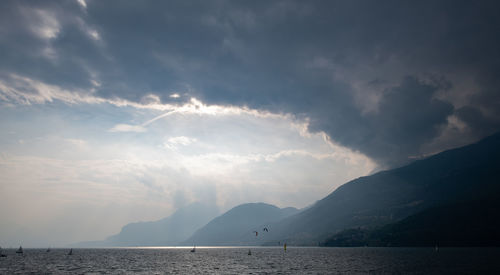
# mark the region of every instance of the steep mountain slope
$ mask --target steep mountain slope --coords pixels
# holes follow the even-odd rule
[[[323,245],[328,246],[423,246],[431,247],[436,246],[500,246],[500,214],[497,210],[500,206],[498,198],[491,199],[485,198],[484,200],[478,201],[457,202],[433,207],[406,218],[401,221],[375,229],[349,229],[336,234],[327,240]]]
[[[250,203],[243,204],[233,208],[227,212],[211,221],[205,226],[197,231],[187,240],[182,244],[189,245],[242,245],[255,244],[255,240],[259,240],[269,232],[263,230],[264,227],[268,227],[270,223],[278,221],[288,216],[295,214],[298,210],[290,207],[281,209],[275,206],[263,203]],[[259,232],[256,237],[254,231]]]
[[[325,198],[319,201],[312,207],[272,225],[274,229],[272,233],[266,236],[267,241],[283,239],[288,239],[289,243],[314,245],[339,231],[350,228],[379,226],[397,221],[435,205],[456,201],[466,201],[492,195],[497,197],[500,192],[498,176],[500,169],[500,134],[495,134],[475,144],[443,152],[400,168],[381,172],[371,176],[356,179],[340,187]]]

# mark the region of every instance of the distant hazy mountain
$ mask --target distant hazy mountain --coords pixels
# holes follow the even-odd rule
[[[482,198],[490,198],[494,200],[499,198],[500,144],[500,134],[496,134],[475,144],[443,152],[425,159],[419,160],[403,167],[378,173],[371,176],[359,178],[345,184],[311,207],[295,215],[289,217],[273,225],[273,232],[265,236],[267,240],[271,242],[284,238],[289,239],[289,243],[315,245],[336,233],[349,228],[380,226],[386,224],[393,223],[430,207],[454,202],[478,200]]]
[[[295,208],[290,207],[281,209],[275,206],[263,203],[249,203],[237,206],[220,216],[215,218],[206,225],[198,230],[187,240],[182,244],[189,245],[238,245],[261,244],[264,236],[274,229],[269,225],[293,214],[299,211]],[[265,227],[269,231],[264,231]],[[258,232],[257,236],[254,231]]]
[[[131,223],[124,226],[119,234],[111,236],[103,241],[87,242],[78,244],[78,246],[94,247],[105,246],[166,246],[177,245],[182,241],[186,239],[194,233],[198,229],[204,225],[219,213],[215,205],[208,205],[200,203],[194,203],[178,210],[169,217],[156,221]]]

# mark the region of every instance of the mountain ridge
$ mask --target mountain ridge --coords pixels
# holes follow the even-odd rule
[[[448,150],[394,169],[379,172],[372,175],[358,178],[344,184],[309,208],[272,225],[274,229],[272,234],[267,235],[264,241],[271,242],[281,239],[287,239],[289,243],[299,245],[316,245],[330,236],[348,228],[380,226],[398,221],[440,203],[451,202],[470,197],[478,198],[491,194],[499,194],[499,187],[496,179],[496,171],[500,171],[500,134],[495,134],[476,143],[462,147]]]
[[[188,239],[182,243],[186,245],[253,245],[264,235],[269,232],[262,229],[274,222],[298,212],[299,210],[293,207],[279,208],[273,205],[262,203],[245,203],[237,206],[210,221],[207,225],[199,229]],[[267,229],[272,231],[272,228]]]

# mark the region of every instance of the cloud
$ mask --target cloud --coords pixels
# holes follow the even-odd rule
[[[172,149],[173,150],[177,149],[177,146],[186,146],[191,144],[197,141],[197,139],[183,136],[177,136],[179,137],[174,137],[168,138],[168,140],[164,143],[164,147],[168,149]]]
[[[176,114],[221,115],[249,114],[258,117],[274,117],[276,118],[290,116],[283,114],[277,114],[262,110],[251,109],[247,107],[216,105],[208,105],[195,98],[191,98],[188,102],[183,103],[165,104],[160,102],[157,96],[149,94],[144,96],[140,102],[136,102],[117,98],[110,99],[98,97],[94,94],[95,90],[68,90],[56,85],[52,85],[26,77],[12,74],[11,75],[0,77],[0,99],[5,102],[10,102],[23,105],[40,104],[56,101],[60,101],[68,104],[109,104],[120,107],[130,107],[138,109],[146,109],[164,111],[168,111],[160,115],[143,123],[144,127],[159,119]]]
[[[459,144],[461,140],[473,140],[498,130],[498,104],[499,38],[494,27],[499,18],[493,12],[499,5],[494,2],[471,3],[450,1],[405,3],[384,2],[376,3],[322,1],[310,3],[296,1],[247,4],[228,1],[201,4],[194,8],[181,2],[157,3],[150,5],[128,2],[117,5],[111,1],[101,2],[52,2],[34,3],[6,1],[2,3],[0,50],[1,100],[10,104],[37,104],[59,100],[69,103],[106,103],[167,111],[162,116],[168,117],[175,104],[186,106],[185,111],[208,115],[219,106],[219,110],[255,110],[277,114],[290,114],[310,118],[311,131],[325,131],[332,140],[369,155],[384,165],[405,162],[407,157],[427,153],[425,145],[440,140],[441,150]],[[400,111],[415,109],[409,85],[409,79],[416,80],[415,89],[434,87],[431,98],[421,96],[423,107],[407,113]],[[453,135],[445,134],[450,116],[460,119],[469,126]],[[449,88],[428,80],[442,78],[449,82]],[[467,110],[477,110],[476,120],[463,113]],[[409,131],[406,125],[411,125],[422,132]]]
[[[497,130],[500,126],[500,119],[496,117],[485,116],[483,112],[479,108],[475,108],[470,106],[465,106],[458,109],[456,112],[457,117],[462,121],[468,126],[468,130],[474,133],[479,136],[486,135]]]
[[[58,100],[70,104],[82,103],[93,104],[97,104],[106,102],[106,100],[92,96],[90,92],[78,90],[71,91],[63,89],[56,85],[51,85],[19,75],[11,74],[11,75],[0,77],[0,100],[7,102],[12,102],[18,104],[30,105],[31,104],[41,104]]]
[[[450,1],[405,3],[385,2],[378,3],[322,1],[312,3],[294,2],[274,2],[263,4],[245,4],[228,1],[201,4],[194,8],[179,2],[157,3],[150,5],[127,2],[119,5],[106,1],[72,5],[55,2],[33,4],[10,2],[2,4],[15,15],[21,10],[42,11],[37,17],[47,31],[44,39],[30,31],[34,21],[23,17],[6,16],[3,32],[10,39],[1,41],[4,48],[2,71],[70,91],[77,91],[75,96],[90,91],[85,100],[104,101],[131,106],[168,109],[171,103],[188,103],[191,97],[209,106],[229,106],[309,117],[312,131],[325,131],[332,140],[369,155],[385,166],[408,161],[407,157],[427,153],[425,145],[441,138],[442,150],[461,140],[477,139],[499,128],[474,120],[463,121],[473,130],[457,133],[456,137],[444,133],[449,116],[464,106],[480,110],[485,120],[497,121],[500,116],[495,110],[498,81],[498,46],[500,41],[494,27],[499,18],[492,12],[499,6],[494,2],[471,3]],[[411,93],[400,89],[410,89],[409,78],[425,89],[425,85],[434,87],[431,100],[422,95],[423,108],[406,113],[400,111],[414,109]],[[29,52],[39,52],[57,58],[57,62],[33,57]],[[451,84],[448,88],[428,80],[442,77]],[[146,104],[142,101],[146,95],[156,96],[159,102]],[[411,125],[423,131],[404,134],[405,125]],[[25,93],[14,102],[44,100],[26,99]],[[43,20],[49,12],[57,21]],[[19,44],[24,38],[34,42],[23,46]],[[476,85],[465,86],[461,78]]]
[[[78,4],[80,4],[83,8],[87,8],[87,4],[86,4],[85,0],[77,0]]]
[[[37,18],[37,20],[31,27],[33,33],[43,39],[55,39],[60,31],[60,25],[54,15],[49,12],[45,10],[31,10],[29,16]]]
[[[453,113],[454,109],[450,103],[439,99],[435,97],[438,90],[443,89],[435,84],[426,84],[414,78],[408,77],[402,80],[400,85],[387,90],[385,94],[381,97],[377,113],[366,115],[369,132],[362,133],[364,140],[359,142],[362,151],[375,158],[390,163],[394,165],[406,161],[408,156],[417,155],[421,153],[420,146],[437,137],[442,129],[448,122],[447,118]]]
[[[118,124],[109,130],[111,132],[144,132],[147,130],[143,127],[138,125],[119,124]]]

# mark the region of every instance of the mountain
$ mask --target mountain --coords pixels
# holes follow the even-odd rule
[[[194,203],[179,209],[169,217],[156,221],[131,223],[124,226],[118,234],[109,237],[103,241],[86,242],[78,244],[77,246],[93,247],[112,246],[170,246],[177,245],[182,241],[186,239],[193,234],[196,230],[204,225],[219,213],[216,205],[208,205],[200,203]]]
[[[272,227],[268,226],[271,222],[276,222],[299,211],[295,208],[290,207],[286,208],[279,208],[270,204],[260,203],[247,203],[235,207],[220,216],[215,218],[206,225],[195,232],[190,238],[183,242],[184,245],[242,245],[257,244],[256,240],[260,240],[263,236],[267,234],[263,229],[265,227],[272,231]],[[259,232],[256,237],[254,231]]]
[[[396,222],[434,206],[443,204],[463,201],[480,200],[487,197],[499,198],[500,191],[498,177],[500,169],[500,134],[496,134],[474,144],[456,149],[449,150],[396,169],[380,172],[371,176],[358,178],[343,185],[326,197],[307,209],[271,225],[274,230],[265,236],[262,241],[271,242],[282,239],[287,239],[290,244],[314,245],[343,230],[353,228],[371,228]]]
[[[457,247],[470,246],[500,246],[500,212],[498,211],[500,204],[497,199],[486,199],[478,201],[457,202],[433,207],[406,218],[401,221],[375,229],[349,229],[336,234],[325,241],[324,246],[425,246],[429,247],[438,246],[453,246]]]
[[[490,209],[499,209],[500,187],[498,172],[500,168],[500,133],[467,146],[446,151],[399,168],[380,172],[370,176],[358,178],[341,186],[326,197],[307,208],[300,211],[294,208],[279,208],[272,205],[261,203],[243,204],[208,222],[215,215],[205,214],[208,209],[201,206],[188,210],[180,210],[170,217],[156,222],[130,224],[124,227],[120,233],[107,239],[108,245],[170,245],[179,243],[185,245],[274,245],[284,241],[292,245],[318,245],[319,243],[351,245],[366,245],[368,240],[370,245],[429,245],[437,240],[449,245],[461,238],[464,245],[491,240],[498,236],[497,232],[499,216]],[[482,234],[484,239],[470,237]],[[411,243],[412,238],[417,238],[421,241]],[[471,223],[464,227],[459,226],[464,222]],[[257,237],[252,231],[260,232]],[[269,228],[268,232],[263,231],[264,227]],[[468,233],[460,236],[460,231]],[[448,240],[444,236],[452,236]]]

